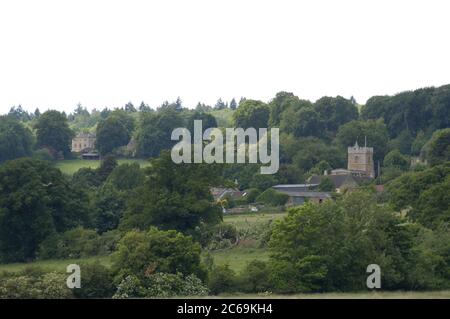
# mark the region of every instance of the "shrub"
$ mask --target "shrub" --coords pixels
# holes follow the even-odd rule
[[[271,285],[269,281],[269,268],[266,262],[258,260],[252,260],[246,267],[240,276],[239,281],[242,292],[253,293],[257,293],[266,292],[271,290]]]
[[[74,289],[74,293],[75,297],[80,298],[110,298],[114,294],[115,290],[113,283],[113,275],[112,271],[108,268],[98,263],[81,265],[80,264],[81,276],[81,289]]]
[[[236,274],[228,265],[220,265],[214,267],[210,273],[208,282],[208,286],[212,294],[226,293],[230,293],[238,291],[238,284]]]
[[[164,298],[188,296],[204,296],[209,293],[208,289],[203,284],[199,278],[194,275],[185,276],[180,273],[175,274],[163,273],[155,273],[145,277],[143,280],[131,275],[124,278],[119,285],[116,293],[112,298]]]
[[[35,159],[49,161],[54,161],[55,159],[54,155],[52,153],[49,149],[45,148],[41,148],[33,152],[33,153],[32,157]]]
[[[113,296],[114,299],[129,298],[133,298],[144,297],[145,295],[145,290],[140,280],[137,276],[131,275],[127,275],[119,284],[116,292]]]
[[[210,236],[208,245],[208,249],[212,250],[219,249],[229,248],[230,247],[237,242],[239,235],[237,229],[233,224],[222,223],[211,228],[209,237]]]
[[[41,274],[37,276],[29,275],[25,275],[24,273],[11,275],[0,280],[0,298],[5,299],[64,299],[73,297],[72,291],[66,286],[66,275],[54,272],[49,273]]]
[[[247,197],[246,195],[245,199],[248,204],[254,203],[255,202],[257,197],[261,194],[261,191],[259,189],[253,188],[246,191],[247,193]]]
[[[102,255],[110,253],[114,249],[119,236],[117,232],[108,232],[100,236],[94,230],[86,229],[82,227],[77,227],[63,233],[54,235],[46,238],[40,246],[38,258],[43,259],[52,259],[57,258],[61,259],[74,258],[83,258],[91,256]]]
[[[147,297],[156,297],[163,298],[179,296],[203,296],[207,295],[209,291],[203,284],[199,278],[194,275],[184,276],[180,273],[174,274],[160,273],[156,273],[151,275],[145,280],[147,289],[145,295]]]
[[[113,254],[113,268],[118,274],[116,280],[120,281],[128,275],[133,275],[142,280],[147,275],[157,272],[174,273],[181,273],[185,275],[195,274],[200,278],[205,278],[205,271],[200,259],[201,249],[199,244],[193,241],[192,237],[184,235],[174,230],[164,231],[159,230],[153,227],[148,232],[132,231],[128,232],[119,242],[117,251]]]

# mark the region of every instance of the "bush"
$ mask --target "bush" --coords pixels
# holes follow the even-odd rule
[[[193,241],[192,237],[184,235],[174,230],[162,231],[152,227],[148,232],[134,231],[128,232],[119,242],[117,251],[113,254],[113,268],[118,274],[115,280],[120,281],[129,275],[133,275],[142,280],[146,276],[156,272],[175,273],[181,273],[185,275],[195,274],[200,278],[204,278],[206,272],[200,260],[201,248],[199,244]]]
[[[75,297],[80,298],[110,298],[114,294],[115,290],[113,283],[113,275],[112,271],[108,268],[98,263],[81,265],[80,264],[81,276],[81,288],[77,289],[74,289],[74,293]]]
[[[166,298],[175,297],[198,296],[203,296],[208,295],[209,291],[202,283],[201,280],[194,275],[185,276],[180,273],[175,274],[161,273],[154,273],[141,280],[135,276],[126,276],[119,285],[116,293],[112,298]]]
[[[194,275],[184,276],[180,273],[174,274],[160,273],[156,273],[149,276],[145,281],[147,289],[146,292],[146,297],[156,297],[163,298],[179,296],[203,296],[208,295],[209,291],[203,284],[199,278]]]
[[[221,293],[230,293],[235,292],[239,290],[238,285],[236,274],[228,265],[221,265],[217,266],[214,266],[210,273],[208,283],[208,287],[211,293],[215,295]]]
[[[367,265],[375,263],[379,265],[383,271],[383,290],[411,289],[413,282],[410,277],[411,270],[416,267],[417,261],[412,253],[418,226],[408,223],[407,219],[397,214],[387,205],[378,205],[374,194],[370,192],[354,191],[343,196],[341,200],[334,202],[330,201],[320,204],[307,204],[290,209],[287,217],[274,225],[272,236],[269,244],[272,253],[270,259],[271,281],[274,285],[274,292],[288,293],[330,291],[352,291],[364,289],[367,276],[365,272]]]
[[[113,296],[114,299],[129,298],[135,298],[144,297],[145,295],[145,289],[142,284],[140,279],[136,276],[132,275],[129,275],[122,279],[117,288],[116,292]]]
[[[253,188],[246,191],[247,192],[247,196],[245,198],[247,204],[250,204],[255,202],[257,197],[261,194],[261,191],[259,189]]]
[[[207,230],[207,248],[210,250],[222,249],[230,247],[236,243],[239,237],[238,231],[234,225],[225,223],[221,223],[221,224],[213,226],[210,230]]]
[[[99,255],[104,255],[110,253],[114,249],[119,236],[117,232],[108,232],[100,236],[94,230],[86,229],[82,227],[78,227],[62,233],[47,237],[40,246],[38,255],[39,259],[55,259],[82,258]]]
[[[65,274],[61,274],[54,272],[42,274],[36,276],[30,275],[26,275],[25,273],[15,274],[11,275],[0,280],[0,299],[64,299],[73,297],[72,291],[66,286],[66,278]]]
[[[269,281],[269,268],[266,262],[258,260],[252,260],[247,266],[240,276],[239,281],[242,292],[253,293],[257,293],[266,292],[271,290],[271,285]]]
[[[55,159],[54,155],[52,153],[49,149],[45,148],[44,148],[34,151],[32,157],[35,159],[49,161],[54,161]]]

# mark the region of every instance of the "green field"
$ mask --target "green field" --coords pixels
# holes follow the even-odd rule
[[[0,264],[0,272],[18,272],[23,270],[29,267],[38,267],[44,270],[49,272],[54,271],[61,272],[65,272],[67,265],[71,264],[88,263],[93,263],[98,262],[104,265],[109,267],[111,264],[111,258],[108,256],[99,256],[97,257],[93,257],[78,259],[52,260],[42,260],[29,263],[20,263],[4,264]]]
[[[212,252],[213,259],[216,265],[222,265],[227,264],[237,273],[241,272],[246,266],[251,261],[256,259],[266,261],[269,259],[269,253],[267,249],[252,247],[236,247],[230,249]]]
[[[265,261],[269,259],[269,252],[267,248],[260,248],[257,243],[247,242],[230,249],[226,249],[212,252],[212,255],[216,264],[219,265],[228,264],[230,268],[237,272],[241,272],[249,262],[256,259]],[[224,222],[227,223],[232,224],[239,230],[245,230],[263,225],[270,221],[281,220],[287,213],[248,213],[244,214],[228,215],[224,216]]]
[[[239,230],[244,229],[251,227],[257,227],[257,226],[268,222],[277,220],[281,219],[287,215],[287,213],[283,213],[247,213],[243,214],[225,215],[224,218],[224,222],[232,224]]]
[[[86,167],[95,168],[99,167],[101,160],[88,160],[76,159],[74,160],[63,160],[55,162],[55,167],[59,168],[63,173],[68,175],[72,175],[81,168]],[[118,164],[131,163],[138,163],[142,167],[148,166],[149,164],[148,160],[136,159],[118,159]]]

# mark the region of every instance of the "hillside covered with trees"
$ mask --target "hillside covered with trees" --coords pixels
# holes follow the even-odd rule
[[[64,274],[39,269],[0,273],[0,298],[95,298],[162,297],[236,293],[257,293],[344,292],[365,290],[366,266],[377,263],[382,269],[384,290],[449,290],[450,283],[450,85],[399,93],[393,96],[374,96],[361,106],[353,98],[323,97],[314,102],[302,99],[289,92],[280,92],[268,102],[244,98],[227,102],[219,99],[214,107],[200,103],[194,108],[186,108],[180,100],[153,108],[142,102],[138,107],[130,103],[119,109],[90,110],[80,105],[70,115],[53,110],[28,112],[19,105],[0,117],[0,264],[29,263],[41,260],[111,256],[111,265],[83,264],[83,287],[72,291],[66,288]],[[259,164],[174,164],[170,156],[172,130],[178,127],[193,128],[194,120],[203,120],[203,129],[215,127],[280,128],[280,170],[274,175],[259,175]],[[276,184],[305,184],[310,176],[347,165],[347,148],[356,143],[373,147],[377,177],[356,190],[333,195],[333,199],[320,204],[311,202],[289,208],[284,218],[244,232],[223,220],[223,205],[254,205],[261,202],[266,209],[282,212],[287,199],[270,188]],[[71,175],[62,173],[55,164],[80,156],[70,151],[72,138],[82,132],[96,133],[96,150],[101,154],[101,163],[97,168],[83,167]],[[215,263],[212,254],[249,242],[269,253],[268,259],[254,259],[238,272],[228,265]],[[234,187],[248,194],[243,200],[216,201],[211,193],[211,187]],[[149,165],[144,168],[135,163],[117,164],[120,158],[148,159]],[[326,180],[319,186],[325,191],[333,190]],[[381,193],[375,189],[380,184],[385,189]]]

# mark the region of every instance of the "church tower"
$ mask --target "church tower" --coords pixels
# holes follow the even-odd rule
[[[348,162],[347,169],[353,173],[351,174],[355,174],[367,176],[374,178],[375,177],[373,155],[373,148],[365,146],[361,148],[356,141],[355,145],[352,147],[348,147]]]

